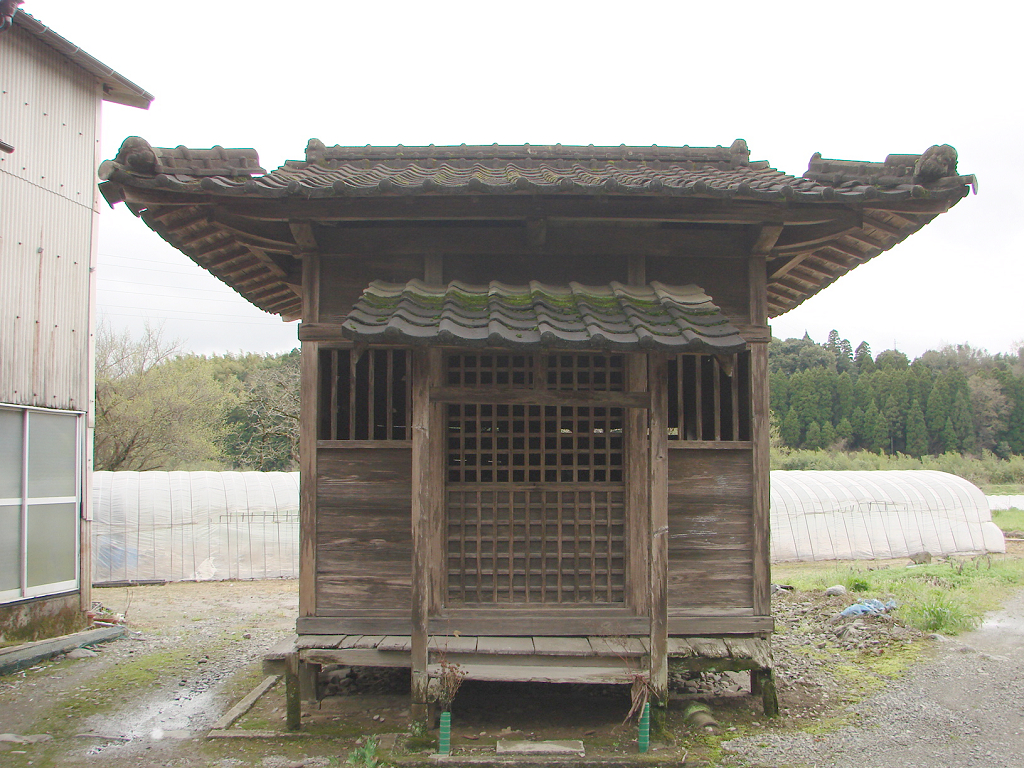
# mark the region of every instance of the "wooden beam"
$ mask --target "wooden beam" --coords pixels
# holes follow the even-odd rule
[[[296,243],[303,252],[319,252],[319,245],[315,236],[312,224],[308,221],[297,221],[289,220],[289,226]]]
[[[317,532],[317,431],[319,408],[319,343],[306,341],[300,344],[300,409],[302,416],[300,426],[300,558],[299,611],[300,617],[315,616],[317,611],[317,554],[316,550]],[[304,315],[316,319],[317,305],[319,290],[319,257],[311,256],[303,260]]]
[[[805,298],[810,294],[819,289],[820,285],[816,283],[802,280],[798,281],[794,279],[791,274],[789,276],[773,279],[772,286],[787,288],[793,292],[801,295]]]
[[[298,731],[301,727],[301,699],[299,675],[299,653],[294,651],[287,654],[285,658],[286,716],[286,728],[290,731]]]
[[[227,212],[220,206],[214,206],[207,217],[208,221],[219,228],[235,235],[247,242],[277,250],[296,253],[300,250],[300,246],[291,232],[291,229],[282,222],[268,222],[256,220],[240,215]]]
[[[429,395],[430,401],[473,404],[560,405],[619,407],[646,409],[650,407],[651,399],[647,392],[636,392],[571,390],[507,389],[485,388],[472,389],[439,386],[431,388]]]
[[[193,205],[215,202],[229,211],[265,220],[303,219],[309,221],[428,220],[521,220],[546,217],[550,226],[558,221],[590,222],[619,220],[742,224],[747,225],[805,223],[828,223],[852,210],[844,203],[820,203],[810,204],[665,197],[587,196],[475,195],[458,196],[356,197],[325,199],[235,197],[185,194],[125,187],[126,197],[130,202],[151,205]]]
[[[773,250],[776,255],[785,255],[811,249],[816,246],[829,242],[852,231],[859,231],[862,225],[863,216],[856,212],[850,212],[846,215],[826,224],[795,226],[789,227],[784,234],[776,243]]]
[[[427,524],[429,541],[428,560],[430,593],[429,598],[429,614],[432,618],[442,609],[447,585],[447,561],[445,519],[445,487],[447,458],[445,404],[438,402],[430,402],[429,423],[430,428],[428,445],[429,461],[428,479],[429,503]],[[433,347],[428,352],[428,387],[432,388],[444,384],[444,351]]]
[[[852,258],[861,263],[871,256],[854,247],[842,243],[838,241],[829,242],[826,247]]]
[[[624,426],[624,451],[626,494],[627,578],[626,587],[632,609],[639,615],[650,615],[650,535],[648,418],[644,409],[628,408],[625,413]],[[647,355],[643,353],[629,353],[626,358],[626,389],[632,393],[647,393]]]
[[[180,249],[192,258],[201,260],[218,251],[233,251],[236,255],[245,251],[245,247],[231,238],[225,239],[223,237],[213,242],[197,247],[193,247],[183,244]]]
[[[782,277],[788,273],[810,255],[809,253],[801,253],[785,259],[773,259],[773,265],[770,275],[770,280],[775,280]],[[774,266],[778,262],[783,262],[778,266]]]
[[[784,226],[777,224],[765,224],[759,228],[758,233],[751,250],[754,254],[767,256],[776,246],[776,244],[783,232]]]
[[[440,349],[415,349],[412,355],[412,464],[411,483],[412,568],[411,665],[412,715],[415,720],[426,720],[427,714],[429,616],[431,612],[432,580],[432,535],[433,517],[443,490],[443,475],[438,472],[434,454],[444,455],[440,450],[431,450],[438,447],[438,440],[430,434],[441,431],[443,420],[435,419],[430,397],[431,385],[440,379],[441,369]]]
[[[419,256],[433,254],[487,258],[507,256],[595,257],[607,256],[624,258],[628,255],[639,256],[715,258],[741,258],[747,253],[742,230],[662,228],[659,222],[589,221],[547,221],[541,231],[536,221],[501,220],[486,222],[462,221],[430,222],[401,226],[382,220],[377,227],[351,226],[341,222],[317,228],[317,239],[323,252],[361,257]]]
[[[808,273],[820,279],[826,279],[830,280],[835,279],[836,275],[833,272],[825,271],[825,267],[821,265],[819,260],[812,254],[808,258],[803,260],[799,265],[794,268],[793,273]]]
[[[920,223],[888,211],[878,213],[884,213],[896,220],[895,223],[878,218],[873,216],[869,217],[865,217],[864,224],[866,225],[902,239],[920,228]]]
[[[444,271],[443,256],[435,254],[428,254],[423,257],[424,261],[424,282],[430,286],[439,287],[444,285],[443,275]]]
[[[647,284],[646,271],[646,256],[638,253],[632,253],[627,258],[627,284],[633,286],[642,286]]]
[[[769,539],[770,531],[769,462],[770,442],[768,370],[768,345],[764,343],[750,344],[751,352],[751,426],[753,447],[752,454],[752,511],[753,541],[752,566],[752,604],[756,616],[770,616],[770,568]]]
[[[750,323],[754,326],[765,326],[767,322],[767,265],[765,255],[754,253],[750,258],[748,268],[748,282]]]
[[[648,384],[651,400],[649,416],[650,538],[651,545],[650,566],[650,606],[651,616],[650,655],[650,682],[656,702],[662,706],[668,703],[668,633],[667,624],[668,602],[668,435],[667,412],[668,407],[667,356],[661,353],[650,353],[648,357]]]
[[[897,202],[888,202],[876,200],[863,203],[863,209],[868,210],[876,210],[887,213],[934,214],[944,213],[968,193],[966,191],[952,199],[922,199]]]
[[[635,615],[624,609],[613,610],[580,608],[566,604],[554,610],[539,608],[535,605],[527,609],[519,609],[512,606],[502,609],[448,609],[430,618],[428,630],[438,643],[437,636],[450,636],[457,631],[461,637],[478,636],[547,636],[554,637],[587,635],[612,637],[635,636],[650,637],[650,621],[648,617]],[[409,610],[397,616],[394,611],[381,610],[365,616],[359,611],[334,609],[322,611],[320,616],[300,618],[297,624],[299,635],[335,635],[339,634],[362,635],[383,634],[410,635],[412,627]]]
[[[247,272],[260,263],[248,249],[241,245],[233,244],[239,248],[237,252],[225,255],[216,260],[209,260],[204,266],[211,270],[215,270],[222,275],[229,276]]]
[[[874,249],[883,250],[887,249],[891,245],[880,242],[873,238],[865,234],[860,230],[845,232],[845,236],[865,244]]]

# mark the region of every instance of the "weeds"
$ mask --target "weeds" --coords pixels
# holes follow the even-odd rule
[[[972,613],[963,605],[946,594],[939,592],[931,592],[922,600],[908,604],[899,612],[904,622],[925,632],[936,632],[953,635],[974,629],[980,625],[981,617]]]
[[[892,566],[834,564],[824,567],[820,564],[794,564],[778,565],[773,568],[773,580],[795,585],[799,590],[820,591],[834,584],[841,584],[860,598],[895,599],[899,605],[897,614],[904,623],[924,631],[954,635],[977,627],[985,611],[995,609],[1008,594],[1024,583],[1024,559],[980,557],[971,559],[957,558],[911,568]]]
[[[382,765],[378,753],[378,740],[374,737],[370,737],[360,746],[358,746],[350,752],[346,762],[356,768],[377,768]]]
[[[465,677],[465,672],[461,666],[456,663],[449,662],[447,658],[442,658],[440,662],[441,673],[438,677],[437,702],[443,712],[450,712],[451,705]]]

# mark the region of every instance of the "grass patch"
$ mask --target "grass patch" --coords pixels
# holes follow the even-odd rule
[[[831,585],[842,584],[858,599],[876,598],[882,600],[894,599],[899,605],[896,615],[905,623],[926,632],[937,632],[953,635],[977,627],[986,611],[997,609],[1005,598],[1024,583],[1024,560],[1010,557],[987,556],[975,558],[953,558],[949,561],[911,568],[889,565],[817,563],[780,564],[773,567],[772,581],[790,584],[803,591],[822,591]]]
[[[1014,495],[1024,495],[1024,484],[1008,483],[1010,484],[992,484],[979,486],[985,494],[991,496]]]
[[[1001,530],[1005,532],[1014,531],[1019,532],[1024,530],[1024,510],[1013,508],[1006,510],[996,510],[992,512],[992,519]]]

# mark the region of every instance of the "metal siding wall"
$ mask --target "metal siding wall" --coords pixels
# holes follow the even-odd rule
[[[100,89],[94,78],[15,26],[0,36],[0,139],[16,148],[13,154],[0,153],[0,402],[86,411],[88,403],[89,271],[93,229],[97,221],[95,160]]]

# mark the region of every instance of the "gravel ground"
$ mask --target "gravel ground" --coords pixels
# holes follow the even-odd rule
[[[408,712],[408,680],[401,675],[339,674],[338,685],[359,695],[338,695],[320,710],[309,712],[308,728],[327,737],[297,741],[203,740],[211,723],[260,679],[259,657],[292,629],[297,606],[295,581],[186,584],[96,591],[96,598],[117,613],[128,613],[129,637],[96,648],[96,657],[52,661],[0,680],[0,732],[38,741],[0,741],[0,766],[94,766],[117,767],[197,766],[278,768],[282,766],[339,766],[362,734],[404,730]],[[697,680],[674,673],[673,686],[681,698],[671,707],[668,725],[678,738],[675,747],[661,747],[663,759],[679,763],[685,748],[697,760],[715,755],[683,722],[682,711],[693,699],[709,704],[727,738],[732,731],[749,735],[726,741],[718,765],[846,767],[1021,766],[1024,762],[1024,705],[1019,693],[1024,687],[1024,591],[976,632],[953,640],[928,639],[885,616],[838,620],[837,613],[857,597],[783,592],[772,599],[779,630],[774,642],[782,718],[766,723],[757,700],[744,694],[745,675],[709,675]],[[629,699],[620,691],[531,689],[512,686],[498,695],[484,684],[468,685],[456,703],[462,749],[493,754],[493,739],[523,729],[523,738],[585,738],[589,754],[635,755],[635,731],[620,725]],[[283,693],[274,688],[249,715],[250,727],[282,729]],[[907,650],[926,658],[906,675],[890,681],[879,673],[893,672]],[[851,672],[869,682],[876,693],[864,699]]]
[[[818,768],[935,768],[939,766],[984,766],[988,768],[1019,768],[1024,762],[1024,702],[1019,695],[1024,686],[1024,592],[1020,592],[998,613],[990,615],[980,630],[952,639],[932,638],[937,645],[933,657],[875,694],[845,709],[851,723],[823,736],[769,728],[763,733],[726,742],[723,748],[743,764],[758,766],[814,766]],[[797,682],[790,674],[789,683]]]

